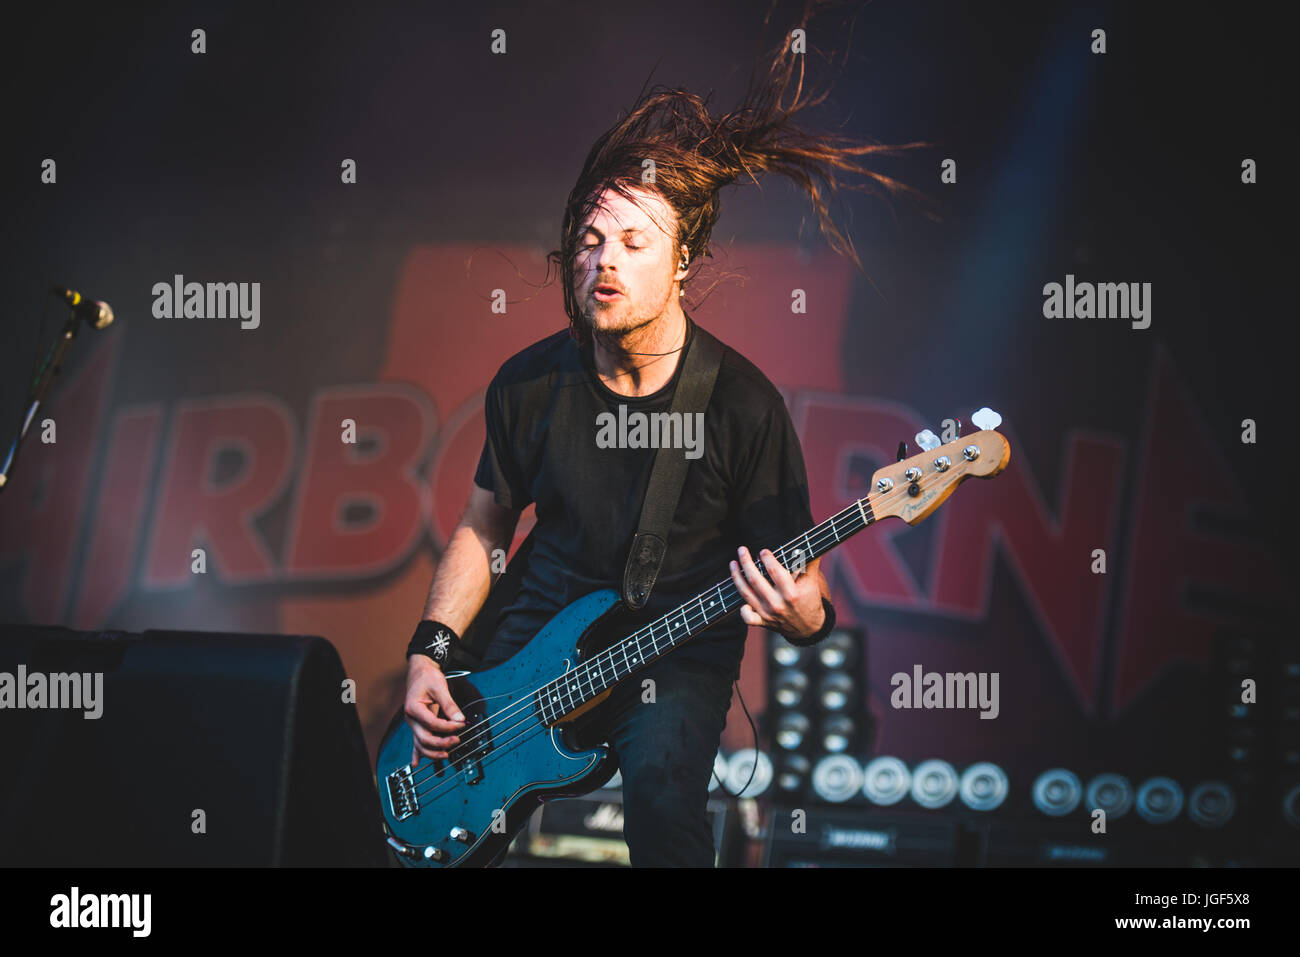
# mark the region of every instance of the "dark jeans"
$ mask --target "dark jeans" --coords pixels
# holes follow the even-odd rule
[[[637,673],[614,690],[583,735],[610,742],[622,774],[624,833],[633,866],[688,866],[711,867],[715,865],[715,843],[706,813],[708,787],[736,676],[728,669],[688,660],[675,661],[672,654]],[[653,680],[653,702],[650,696],[645,680]]]

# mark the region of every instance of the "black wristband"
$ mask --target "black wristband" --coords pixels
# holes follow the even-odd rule
[[[425,619],[419,623],[405,653],[408,660],[414,654],[424,654],[441,666],[447,662],[451,655],[460,644],[461,639],[453,629],[438,621]]]
[[[822,602],[825,613],[824,623],[818,631],[812,635],[804,638],[793,638],[785,636],[787,641],[794,645],[801,647],[808,647],[819,643],[824,640],[835,626],[836,622],[834,607],[828,599],[823,597]]]

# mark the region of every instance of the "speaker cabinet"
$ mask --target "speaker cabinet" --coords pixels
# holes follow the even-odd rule
[[[388,862],[377,795],[356,707],[345,693],[345,674],[336,649],[320,637],[186,632],[77,632],[55,627],[7,626],[0,630],[0,845],[0,864],[30,866],[385,866]],[[19,675],[27,687],[22,702],[3,699],[3,683],[20,694]],[[43,706],[34,691],[38,674],[48,680]],[[68,692],[79,685],[88,700],[70,705]],[[65,701],[53,701],[49,689],[61,683]]]

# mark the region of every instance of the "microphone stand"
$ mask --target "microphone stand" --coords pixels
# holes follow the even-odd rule
[[[49,349],[42,364],[37,370],[36,378],[26,398],[26,409],[20,429],[11,445],[0,473],[0,493],[9,483],[18,452],[54,378],[60,373],[66,352],[79,330],[81,321],[75,311],[71,311],[69,318]]]

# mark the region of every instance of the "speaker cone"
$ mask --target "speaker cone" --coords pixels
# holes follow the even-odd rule
[[[729,769],[726,779],[727,790],[733,795],[749,798],[757,797],[766,791],[773,781],[773,764],[768,755],[747,747],[736,752],[731,756]]]
[[[1136,804],[1138,814],[1149,823],[1161,824],[1173,821],[1181,811],[1184,799],[1182,790],[1176,781],[1167,777],[1154,777],[1147,780],[1139,787]]]
[[[961,777],[959,793],[962,801],[969,808],[979,811],[992,811],[1001,805],[1006,799],[1009,789],[1007,774],[998,766],[989,762],[979,762],[968,767]]]
[[[1066,769],[1057,768],[1042,772],[1035,781],[1032,789],[1034,805],[1043,813],[1052,816],[1062,816],[1070,813],[1077,807],[1082,797],[1082,786],[1077,775]]]
[[[1231,818],[1235,810],[1236,802],[1232,789],[1224,783],[1216,781],[1208,781],[1199,783],[1192,791],[1188,800],[1188,814],[1191,820],[1203,827],[1212,828],[1223,827]]]
[[[866,797],[876,805],[889,806],[899,803],[909,792],[911,787],[911,773],[906,764],[898,758],[890,756],[882,756],[874,759],[865,767],[863,791]]]
[[[959,787],[959,779],[955,768],[947,761],[932,759],[918,764],[912,774],[911,794],[914,801],[923,807],[930,809],[936,809],[947,805],[956,797]]]
[[[825,801],[837,803],[847,801],[861,790],[863,783],[863,769],[857,761],[846,755],[831,755],[820,760],[814,768],[813,777],[813,788],[815,793]]]

